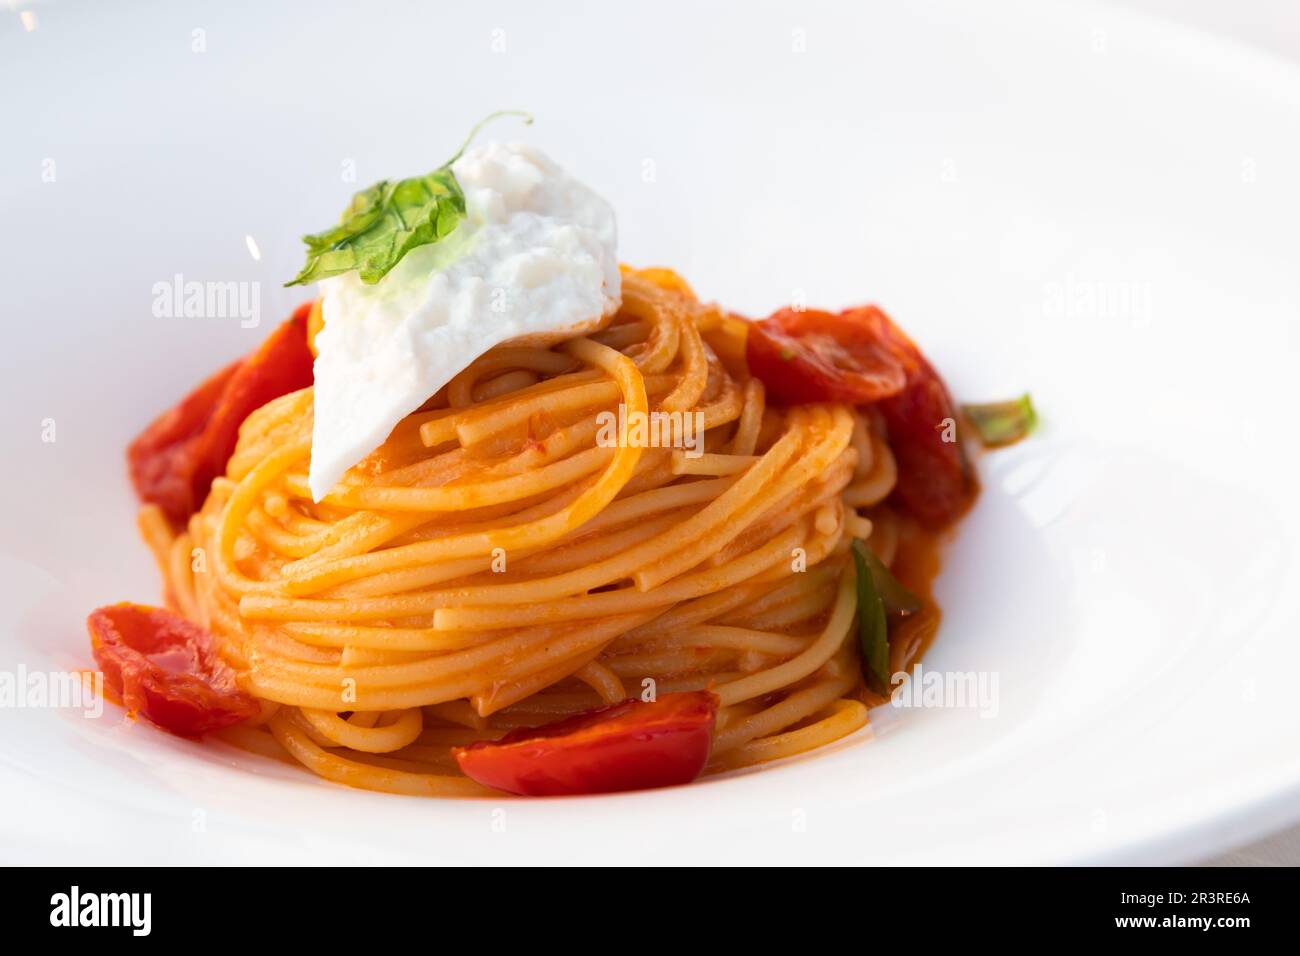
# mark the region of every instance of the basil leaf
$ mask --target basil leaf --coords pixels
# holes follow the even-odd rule
[[[963,411],[975,428],[983,444],[987,447],[999,447],[1011,444],[1025,437],[1038,425],[1038,417],[1027,392],[1018,399],[993,403],[962,405]]]
[[[442,166],[428,174],[392,182],[383,180],[355,194],[337,226],[303,238],[308,248],[307,261],[300,273],[285,285],[307,284],[356,269],[365,284],[377,284],[411,249],[441,241],[451,234],[466,216],[465,197],[451,169],[483,124],[501,115],[521,115],[531,124],[531,116],[515,111],[504,111],[492,114],[477,124],[455,155]]]
[[[890,662],[890,648],[884,602],[876,588],[868,557],[871,553],[862,541],[855,540],[852,545],[857,583],[859,638],[865,675],[869,682],[877,683],[877,688],[887,692],[891,685]]]
[[[466,214],[464,195],[449,168],[442,168],[430,174],[393,183],[383,181],[361,192],[357,193],[339,225],[321,233],[304,237],[308,250],[307,263],[298,275],[286,285],[305,284],[357,269],[363,282],[374,285],[412,249],[439,241],[452,232]]]
[[[905,617],[922,609],[922,601],[903,585],[869,547],[863,545],[862,550],[873,580],[873,584],[883,603],[886,614]]]

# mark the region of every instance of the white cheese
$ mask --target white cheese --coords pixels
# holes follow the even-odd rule
[[[546,333],[578,334],[596,327],[617,308],[620,296],[615,217],[610,205],[535,149],[515,144],[490,143],[469,150],[451,167],[466,197],[467,217],[445,241],[412,250],[377,284],[365,285],[354,271],[321,281],[324,327],[316,339],[314,420],[309,482],[313,498],[319,502],[351,467],[384,442],[394,426],[488,349],[507,340]]]

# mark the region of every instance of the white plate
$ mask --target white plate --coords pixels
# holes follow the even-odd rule
[[[703,294],[757,315],[798,295],[831,306],[877,300],[920,340],[961,397],[984,400],[1031,389],[1047,424],[1032,442],[982,459],[985,493],[948,556],[939,591],[946,620],[926,667],[998,674],[998,716],[963,710],[891,711],[866,735],[786,765],[671,791],[559,801],[439,802],[350,791],[214,746],[193,746],[141,725],[64,710],[0,710],[0,847],[20,861],[575,862],[1148,862],[1193,860],[1300,818],[1298,582],[1294,369],[1297,356],[1300,77],[1293,68],[1218,40],[1104,7],[1023,2],[978,14],[965,4],[840,6],[656,3],[636,15],[613,3],[565,16],[525,3],[491,9],[313,3],[298,6],[39,5],[33,33],[6,12],[0,42],[6,149],[0,152],[4,344],[0,670],[55,671],[88,663],[84,613],[105,601],[155,599],[159,585],[136,535],[121,452],[131,435],[205,373],[252,346],[304,294],[278,285],[299,266],[299,234],[322,227],[354,187],[440,164],[478,117],[499,107],[531,108],[539,122],[526,133],[503,122],[495,136],[526,135],[615,202],[628,262],[678,266]],[[260,282],[262,321],[154,318],[152,286],[179,273],[188,279]]]

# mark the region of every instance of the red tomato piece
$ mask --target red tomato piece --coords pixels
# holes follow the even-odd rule
[[[162,728],[180,736],[194,737],[244,721],[260,712],[257,700],[237,687],[234,672],[219,658],[212,635],[204,628],[165,609],[124,602],[95,609],[87,619],[94,658],[104,674],[106,685],[119,695],[130,712],[141,713]]]
[[[777,404],[799,404],[820,402],[869,403],[899,392],[905,385],[904,369],[888,344],[888,335],[881,326],[882,313],[877,317],[861,312],[835,314],[816,310],[797,311],[786,308],[750,326],[745,353],[751,373],[763,381],[768,398]]]
[[[632,699],[537,727],[516,729],[498,741],[482,741],[452,751],[462,771],[473,780],[501,791],[528,796],[572,795],[656,788],[687,783],[699,776],[709,756],[718,706],[718,696],[706,691],[667,694],[652,703]]]
[[[194,477],[198,460],[198,449],[204,429],[230,380],[243,363],[239,360],[210,377],[175,406],[156,419],[128,448],[128,463],[131,480],[140,499],[157,504],[175,521],[181,522],[196,509],[197,492]]]
[[[312,304],[300,305],[291,318],[280,325],[257,350],[209,378],[174,407],[157,418],[128,448],[128,461],[131,479],[140,499],[159,505],[173,521],[180,523],[201,506],[213,479],[223,473],[237,442],[239,426],[250,413],[278,396],[312,385],[313,357],[307,342],[307,320]]]
[[[958,519],[970,505],[979,487],[956,430],[961,419],[943,380],[913,342],[877,306],[866,306],[846,311],[845,316],[858,316],[880,329],[905,370],[906,384],[900,392],[875,403],[886,423],[889,445],[897,463],[898,479],[890,498],[927,528],[938,529]]]
[[[795,404],[832,401],[853,404],[875,404],[886,421],[890,446],[897,460],[899,477],[891,498],[926,527],[937,528],[952,522],[966,510],[976,493],[976,483],[960,441],[952,441],[959,417],[945,384],[912,341],[877,306],[863,306],[835,314],[820,311],[783,309],[750,326],[746,354],[751,373],[763,381],[769,398],[778,403]]]

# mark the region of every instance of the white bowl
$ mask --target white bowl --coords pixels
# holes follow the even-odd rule
[[[217,745],[194,745],[107,712],[31,708],[0,710],[0,842],[10,860],[36,862],[959,862],[1178,862],[1197,859],[1300,819],[1297,605],[1296,388],[1300,74],[1283,63],[1198,33],[1091,4],[1018,3],[978,12],[956,1],[868,10],[786,3],[714,13],[686,1],[633,17],[611,4],[565,20],[527,3],[488,12],[318,3],[298,8],[39,6],[37,30],[0,32],[0,80],[6,93],[0,305],[5,320],[3,542],[0,548],[0,671],[49,672],[90,664],[84,614],[114,599],[156,600],[159,585],[135,530],[122,449],[146,422],[221,363],[253,346],[305,293],[278,285],[299,266],[299,235],[323,227],[356,187],[440,165],[479,116],[501,107],[531,108],[539,122],[526,131],[504,122],[488,135],[535,141],[616,204],[626,261],[677,266],[701,293],[755,316],[799,296],[813,305],[879,301],[920,341],[962,400],[994,399],[1032,390],[1045,425],[1031,441],[980,460],[985,492],[948,553],[938,592],[946,617],[925,668],[997,675],[997,711],[883,709],[870,732],[783,765],[661,792],[543,801],[432,801],[352,791]],[[154,317],[154,284],[184,278],[259,283],[260,322]]]

